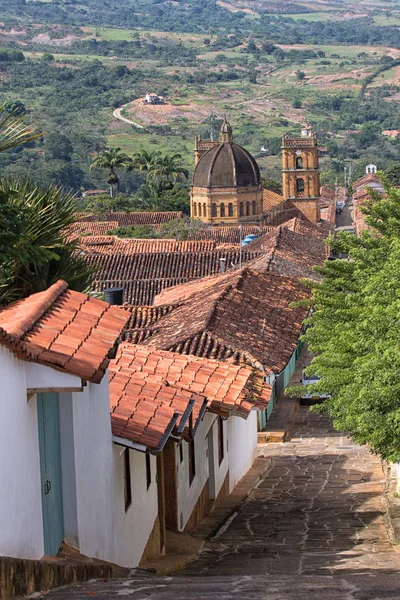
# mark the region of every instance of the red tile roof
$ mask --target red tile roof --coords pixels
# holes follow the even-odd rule
[[[129,313],[124,309],[113,307],[106,303],[78,292],[68,290],[66,282],[60,280],[45,291],[37,293],[12,304],[0,311],[0,343],[7,346],[18,358],[50,366],[96,383],[100,382],[108,365],[108,355],[129,319]]]
[[[246,367],[169,352],[165,352],[126,343],[122,343],[115,359],[111,362],[109,371],[111,418],[113,434],[143,445],[156,452],[161,450],[171,432],[175,435],[181,434],[187,438],[193,436],[206,408],[212,412],[225,416],[234,415],[246,418],[251,410],[258,407],[265,407],[270,397],[272,387],[264,384],[262,375],[259,371]],[[188,417],[191,412],[193,428],[191,432]]]
[[[97,236],[105,236],[107,231],[110,230],[112,231],[118,227],[118,223],[115,221],[105,221],[101,222],[77,222],[72,224],[69,231],[72,238],[73,237],[81,236],[84,234],[91,234],[86,237]]]
[[[296,347],[302,327],[302,323],[307,314],[307,308],[293,308],[292,302],[308,298],[308,292],[298,280],[269,273],[260,273],[247,268],[238,271],[205,279],[201,281],[183,286],[173,294],[174,303],[182,300],[182,304],[158,321],[152,334],[143,341],[143,345],[161,349],[210,358],[221,359],[231,358],[237,363],[245,363],[264,368],[267,372],[279,373],[286,365]],[[164,294],[155,302],[165,304],[167,300]]]
[[[293,231],[300,234],[311,237],[319,237],[324,238],[328,237],[333,230],[332,225],[322,220],[319,224],[314,224],[304,219],[298,218],[300,217],[296,217],[282,223],[284,226]]]
[[[277,193],[267,189],[263,189],[263,212],[266,213],[270,212],[272,210],[284,202],[285,202],[285,197]]]
[[[178,241],[174,239],[122,239],[115,236],[86,236],[79,239],[82,250],[88,253],[103,254],[148,254],[178,252],[200,252],[211,251],[216,248],[216,241],[210,240]]]
[[[153,225],[158,225],[177,219],[183,218],[183,213],[180,211],[170,211],[166,212],[111,212],[100,215],[87,214],[83,213],[80,216],[80,222],[87,222],[116,221],[118,225],[116,226],[124,226]]]
[[[219,272],[221,266],[220,259],[225,258],[226,269],[233,264],[239,264],[240,252],[238,248],[234,250],[229,249],[215,250],[208,252],[165,252],[126,254],[88,254],[86,258],[89,266],[96,269],[92,286],[95,291],[101,291],[106,288],[116,286],[124,288],[124,301],[136,305],[149,305],[153,303],[154,297],[164,289],[170,287]],[[242,251],[242,263],[258,256],[256,252]]]
[[[238,225],[234,226],[221,226],[209,227],[202,229],[194,234],[194,239],[213,239],[219,244],[233,244],[238,245],[240,242],[240,229]],[[262,225],[258,226],[254,225],[242,225],[242,236],[244,237],[250,234],[255,234],[260,235],[271,230],[271,226]]]
[[[258,258],[254,259],[247,264],[250,268],[264,272],[268,272],[278,273],[285,276],[318,280],[320,278],[313,269],[314,266],[321,266],[329,253],[329,250],[321,236],[310,237],[292,231],[283,225],[274,229],[274,231],[259,238],[247,246],[246,248],[264,252]]]
[[[359,179],[355,181],[352,185],[352,189],[355,190],[362,186],[366,186],[370,183],[372,182],[381,183],[381,181],[377,174],[373,173],[368,173]]]

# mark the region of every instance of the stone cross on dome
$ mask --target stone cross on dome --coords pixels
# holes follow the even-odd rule
[[[224,120],[221,126],[220,131],[220,143],[233,143],[232,129],[229,123],[226,118],[226,114],[224,114]]]

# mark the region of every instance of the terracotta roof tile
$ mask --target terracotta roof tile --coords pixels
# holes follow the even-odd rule
[[[112,212],[101,215],[85,214],[83,212],[80,216],[80,222],[85,223],[92,222],[113,221],[117,222],[117,226],[127,226],[150,225],[159,225],[168,221],[183,218],[183,213],[180,211],[170,211],[166,212],[132,212],[128,213],[122,212]]]
[[[267,213],[281,204],[285,201],[285,197],[277,193],[267,189],[263,189],[263,213]]]
[[[99,382],[103,376],[108,364],[107,356],[131,315],[123,309],[111,306],[87,295],[67,289],[67,284],[61,280],[45,291],[37,293],[12,304],[0,311],[0,343],[7,346],[16,356],[24,360],[37,362],[60,369],[79,376],[83,379],[95,382]]]
[[[172,252],[200,252],[211,251],[216,248],[216,244],[215,240],[205,240],[179,241],[172,239],[122,239],[115,236],[90,236],[86,237],[81,237],[79,241],[82,251],[93,254],[123,254],[127,255],[136,254],[148,254]]]
[[[123,342],[119,348],[116,358],[111,361],[109,369],[111,421],[114,435],[127,438],[136,443],[143,444],[153,451],[160,451],[166,440],[167,430],[173,421],[174,435],[180,430],[184,437],[189,437],[195,432],[206,406],[213,412],[224,416],[235,415],[246,418],[252,409],[266,406],[272,389],[264,383],[261,372],[247,367],[168,352],[159,351]],[[192,412],[194,431],[190,431],[188,418]]]
[[[92,286],[93,290],[99,292],[109,287],[117,286],[124,288],[124,302],[134,305],[151,305],[154,299],[163,289],[213,274],[218,273],[221,267],[221,258],[225,258],[226,268],[239,263],[240,257],[239,249],[233,250],[215,250],[208,252],[188,252],[140,253],[131,255],[121,254],[110,255],[106,254],[91,254],[86,257],[89,266],[96,269]],[[256,257],[259,253],[242,251],[242,263]]]
[[[179,300],[181,304],[159,320],[142,344],[149,347],[222,360],[229,358],[236,363],[250,364],[263,368],[268,372],[279,373],[286,365],[296,347],[301,330],[303,321],[307,314],[307,308],[294,308],[291,303],[308,297],[308,292],[298,280],[267,272],[261,273],[248,268],[238,271],[208,278],[196,283],[192,282],[179,288],[179,293],[175,292],[174,297],[175,303]],[[165,294],[161,301],[166,302]]]

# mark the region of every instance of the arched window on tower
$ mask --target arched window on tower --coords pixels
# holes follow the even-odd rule
[[[300,178],[299,177],[296,181],[296,191],[297,195],[303,195],[304,193],[305,186],[304,185],[304,179]]]
[[[197,217],[197,203],[193,203],[193,216],[196,217]]]
[[[228,215],[229,217],[233,217],[233,205],[234,204],[230,203],[228,205]]]
[[[202,208],[201,203],[198,203],[198,216],[201,217],[202,215]]]
[[[250,214],[250,202],[246,202],[246,216],[249,216]]]
[[[226,204],[222,203],[220,205],[220,217],[225,217],[225,205]]]
[[[252,204],[252,214],[255,215],[256,213],[256,201],[253,201]]]
[[[213,217],[217,217],[217,204],[215,203],[212,204],[211,216]]]
[[[301,157],[296,157],[296,169],[303,169],[303,158]]]
[[[207,217],[206,203],[203,203],[203,217]]]
[[[244,214],[244,209],[243,202],[240,202],[239,209],[240,212],[239,213],[240,216],[243,216]]]

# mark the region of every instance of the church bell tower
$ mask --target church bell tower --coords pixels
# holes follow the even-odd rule
[[[315,132],[310,137],[304,137],[292,138],[285,134],[282,140],[282,172],[283,194],[286,199],[290,200],[293,206],[297,208],[304,217],[313,223],[320,222],[320,182],[318,152],[318,142]]]

